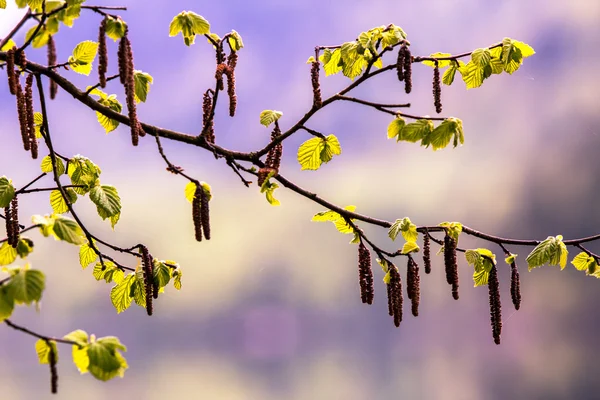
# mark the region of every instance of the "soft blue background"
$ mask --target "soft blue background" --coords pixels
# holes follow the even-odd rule
[[[387,313],[382,273],[375,268],[375,304],[370,308],[359,303],[355,248],[330,225],[308,222],[322,207],[283,189],[276,191],[282,207],[270,207],[256,187],[245,189],[234,174],[208,152],[164,140],[165,149],[174,162],[213,186],[212,219],[214,240],[194,242],[190,206],[183,197],[184,180],[167,173],[152,140],[143,139],[139,148],[132,148],[126,127],[105,136],[93,113],[62,91],[50,107],[50,126],[60,153],[86,155],[103,168],[102,182],[119,187],[124,211],[114,235],[85,198],[75,205],[93,232],[125,247],[143,241],[157,258],[178,260],[184,271],[182,292],[170,288],[157,302],[151,319],[137,306],[118,316],[109,301],[110,285],[98,282],[78,265],[76,247],[31,234],[37,246],[29,261],[48,275],[41,313],[19,307],[12,321],[56,337],[80,328],[99,336],[116,335],[130,348],[126,354],[130,367],[124,378],[105,383],[80,375],[70,361],[69,346],[60,346],[60,398],[303,399],[596,399],[600,386],[596,377],[600,320],[596,308],[600,282],[572,269],[545,268],[527,273],[524,261],[528,248],[512,248],[520,256],[523,308],[515,314],[508,292],[509,269],[500,264],[504,327],[501,347],[492,343],[486,288],[472,288],[468,264],[461,262],[461,301],[453,301],[437,258],[432,275],[422,277],[421,316],[416,319],[406,313],[401,329],[395,329]],[[175,1],[99,1],[93,4],[128,6],[122,16],[129,24],[137,68],[151,73],[155,80],[147,102],[138,108],[143,121],[193,134],[200,131],[202,92],[213,85],[214,55],[202,37],[189,49],[180,38],[168,38],[169,20],[182,10],[193,10],[210,20],[212,31],[223,34],[235,28],[245,39],[237,70],[238,114],[234,120],[226,116],[227,102],[220,103],[216,123],[218,144],[240,150],[255,150],[268,142],[270,131],[257,122],[261,109],[283,110],[282,129],[291,126],[312,104],[308,59],[316,44],[335,44],[354,39],[361,31],[392,22],[405,28],[414,54],[425,55],[437,51],[457,53],[493,44],[508,36],[530,43],[537,51],[514,76],[493,76],[481,89],[466,91],[461,81],[443,91],[444,114],[464,119],[466,146],[437,152],[385,139],[389,116],[351,104],[335,104],[320,112],[308,126],[339,137],[344,153],[318,172],[300,171],[294,152],[308,136],[301,131],[284,144],[284,176],[340,205],[355,204],[359,212],[389,220],[408,216],[419,225],[456,220],[477,229],[508,236],[540,239],[560,233],[569,239],[598,232],[598,137],[600,1],[483,1],[467,0],[387,1]],[[38,399],[50,397],[47,366],[38,366],[32,338],[4,327],[0,329],[0,383],[3,399]],[[21,187],[40,170],[21,148],[13,96],[7,95],[6,80],[0,78],[0,171]],[[430,67],[415,65],[413,94],[407,96],[391,71],[351,93],[376,102],[412,102],[412,114],[433,114]],[[57,39],[60,61],[64,61],[79,40],[96,40],[99,16],[87,11],[72,29],[62,27]],[[46,192],[20,200],[21,217],[51,212]],[[331,95],[349,83],[345,77],[322,78],[324,96]],[[384,231],[365,226],[369,234],[389,249],[395,249]],[[83,88],[98,79],[60,71]],[[29,51],[27,56],[44,63],[45,49]],[[110,43],[110,71],[115,72],[116,46]],[[478,247],[485,243],[461,238],[463,247]],[[123,89],[115,82],[107,90],[123,98]],[[123,263],[136,261],[118,256]]]

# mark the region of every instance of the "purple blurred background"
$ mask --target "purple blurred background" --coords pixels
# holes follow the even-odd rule
[[[282,188],[275,192],[283,206],[271,207],[255,186],[248,190],[222,161],[216,161],[210,153],[164,140],[165,152],[191,175],[212,184],[213,241],[195,243],[188,204],[183,195],[185,181],[166,172],[153,140],[144,139],[138,148],[132,148],[126,127],[106,135],[91,111],[62,91],[50,106],[50,123],[58,150],[65,155],[82,153],[103,168],[102,183],[117,185],[123,202],[123,215],[114,233],[97,216],[89,200],[75,205],[93,232],[125,247],[143,241],[157,258],[178,260],[184,270],[182,291],[169,287],[156,303],[152,319],[137,305],[118,316],[109,300],[110,285],[93,280],[92,271],[79,268],[76,247],[32,234],[37,248],[28,261],[48,275],[41,313],[20,306],[11,320],[46,334],[60,336],[78,328],[100,336],[117,335],[129,349],[126,355],[130,367],[124,378],[104,383],[78,373],[71,361],[69,346],[60,346],[59,398],[310,399],[594,399],[600,389],[596,374],[600,345],[595,342],[600,317],[595,308],[600,283],[569,266],[564,272],[550,266],[527,273],[524,259],[530,248],[512,248],[520,257],[523,305],[515,314],[508,291],[509,270],[503,262],[499,272],[504,305],[502,346],[493,343],[489,318],[487,288],[472,288],[471,267],[461,262],[461,301],[453,301],[437,257],[432,275],[422,277],[421,317],[415,319],[407,313],[400,329],[395,329],[387,311],[382,273],[375,263],[375,304],[369,308],[359,302],[356,249],[329,224],[310,223],[311,216],[323,208]],[[282,129],[290,127],[312,104],[308,59],[317,44],[339,44],[374,26],[395,23],[406,30],[415,56],[439,51],[457,53],[493,44],[508,36],[531,44],[537,52],[513,75],[492,76],[480,89],[466,91],[462,82],[443,88],[444,115],[464,119],[466,146],[436,152],[408,143],[397,144],[385,138],[390,117],[352,104],[335,104],[320,112],[308,126],[338,136],[344,153],[317,172],[301,171],[294,153],[308,136],[300,132],[284,144],[284,176],[340,205],[355,204],[358,212],[389,220],[407,216],[420,225],[456,220],[480,230],[505,236],[540,239],[560,233],[569,239],[599,232],[598,137],[600,1],[525,1],[425,0],[417,2],[360,1],[179,1],[163,2],[98,0],[94,5],[126,5],[136,67],[153,75],[155,81],[147,100],[137,111],[145,122],[189,133],[200,131],[202,91],[213,85],[214,61],[211,47],[201,38],[189,49],[180,37],[168,38],[168,23],[181,10],[193,10],[209,20],[213,31],[221,35],[235,28],[245,39],[237,69],[238,115],[233,119],[226,116],[227,102],[220,103],[216,123],[217,143],[229,148],[254,151],[268,142],[270,131],[257,122],[262,109],[283,110]],[[37,364],[33,337],[0,327],[0,383],[3,399],[49,399],[48,367]],[[0,79],[0,132],[2,139],[0,170],[20,187],[39,172],[39,164],[22,152],[13,97],[7,94],[6,79]],[[430,67],[415,65],[413,95],[405,95],[393,72],[372,80],[351,94],[377,102],[411,102],[413,114],[433,114]],[[86,12],[71,30],[63,26],[56,40],[62,62],[80,40],[96,40],[99,16]],[[20,201],[20,216],[51,213],[47,192]],[[327,97],[349,83],[342,75],[322,79],[322,90]],[[0,10],[0,34],[5,34],[19,15],[11,10]],[[390,250],[396,248],[383,230],[365,226],[367,233]],[[80,87],[95,83],[94,73],[88,78],[62,71]],[[45,49],[27,52],[29,57],[44,63]],[[110,40],[110,71],[115,71],[116,47]],[[486,246],[482,242],[461,238],[462,247]],[[123,98],[123,89],[115,82],[106,90]]]

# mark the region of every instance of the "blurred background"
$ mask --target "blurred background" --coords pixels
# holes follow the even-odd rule
[[[186,181],[167,172],[153,140],[143,139],[138,149],[132,147],[126,126],[106,135],[91,111],[62,91],[50,105],[50,124],[57,150],[66,155],[84,154],[102,168],[102,182],[118,187],[124,210],[115,231],[97,217],[92,202],[82,200],[75,205],[89,228],[99,236],[124,247],[143,241],[157,258],[178,260],[183,270],[183,289],[178,293],[171,285],[156,303],[153,318],[136,306],[117,316],[108,296],[112,285],[93,280],[91,268],[80,269],[77,247],[32,233],[36,248],[28,261],[48,275],[41,312],[19,306],[11,320],[47,335],[60,336],[79,328],[99,336],[116,335],[128,346],[126,378],[103,383],[88,375],[80,376],[72,363],[68,346],[60,345],[59,399],[179,398],[184,399],[598,399],[599,315],[596,311],[600,282],[572,268],[545,267],[528,273],[524,259],[531,249],[512,247],[521,268],[523,307],[515,313],[509,298],[509,267],[501,262],[499,272],[504,307],[502,345],[494,346],[490,324],[487,288],[472,288],[472,269],[461,259],[461,301],[454,301],[445,282],[441,257],[435,259],[432,275],[421,275],[421,315],[415,319],[407,313],[399,330],[388,316],[382,270],[375,264],[375,303],[371,307],[360,304],[356,248],[330,224],[309,222],[319,206],[284,189],[275,191],[283,206],[271,207],[256,187],[245,188],[229,168],[206,151],[163,140],[166,153],[190,175],[213,185],[211,242],[194,242],[190,205],[182,195]],[[266,145],[271,133],[257,122],[262,109],[282,110],[281,129],[287,129],[312,106],[309,65],[304,64],[316,45],[340,44],[373,27],[394,23],[406,30],[414,56],[438,51],[456,53],[490,45],[508,36],[531,44],[537,52],[513,75],[492,76],[480,89],[467,91],[459,77],[452,87],[443,86],[443,115],[464,119],[466,146],[436,152],[411,144],[386,140],[389,116],[349,103],[335,104],[318,113],[308,127],[339,136],[344,153],[317,171],[301,171],[295,157],[298,146],[310,136],[300,131],[284,144],[283,175],[340,206],[355,204],[358,212],[388,220],[409,216],[419,226],[454,220],[490,233],[524,239],[561,234],[567,239],[598,233],[600,213],[596,207],[599,192],[599,90],[600,1],[527,1],[425,0],[417,2],[368,1],[179,1],[163,2],[98,0],[94,5],[127,5],[122,15],[129,25],[136,67],[155,77],[147,102],[137,109],[143,121],[187,133],[200,132],[202,92],[213,85],[214,54],[203,38],[187,49],[181,37],[168,38],[168,23],[181,10],[193,10],[210,21],[212,31],[222,35],[235,28],[245,41],[237,67],[238,115],[228,118],[226,101],[219,104],[216,125],[217,144],[246,152]],[[0,326],[0,383],[3,399],[50,399],[48,367],[37,364],[34,338]],[[0,79],[0,175],[8,175],[19,188],[39,173],[39,164],[22,151],[13,97],[8,94],[5,79]],[[430,67],[415,64],[413,93],[408,97],[392,72],[375,78],[350,94],[377,102],[412,102],[411,114],[434,114]],[[65,61],[79,40],[96,40],[100,16],[87,11],[71,30],[63,26],[56,38],[60,62]],[[47,192],[29,195],[20,201],[20,217],[51,212]],[[9,9],[0,11],[0,36],[5,35],[22,15],[9,0]],[[321,79],[324,97],[337,92],[350,82],[341,75]],[[385,230],[363,225],[368,235],[390,251],[401,244],[389,241]],[[61,70],[81,88],[96,83],[95,71],[88,77]],[[110,74],[116,71],[116,45],[109,40]],[[29,58],[45,63],[45,48],[28,52]],[[106,90],[124,99],[123,89],[114,81]],[[470,249],[486,244],[462,237],[461,245]],[[118,256],[119,261],[132,264],[136,261]],[[50,177],[40,186],[53,186]]]

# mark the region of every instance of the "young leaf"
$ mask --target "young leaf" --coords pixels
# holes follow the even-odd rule
[[[269,178],[273,175],[270,174],[261,187],[261,193],[265,193],[267,201],[273,206],[277,206],[281,205],[280,201],[274,197],[274,191],[280,186],[276,183],[272,182],[271,183]]]
[[[176,290],[181,290],[182,285],[181,282],[182,272],[180,268],[179,267],[173,271],[172,274],[174,281],[174,286]]]
[[[301,145],[298,150],[297,158],[303,170],[315,170],[319,168],[323,162],[327,163],[334,157],[332,156],[341,154],[341,146],[337,138],[331,134],[324,138],[316,137],[308,140]]]
[[[20,237],[16,250],[19,257],[24,258],[26,258],[33,251],[34,242],[28,238],[24,237]]]
[[[458,70],[461,73],[463,81],[465,82],[467,89],[477,88],[481,86],[484,80],[484,69],[475,64],[473,61],[469,61],[466,65],[459,67]]]
[[[40,271],[31,269],[27,266],[19,269],[12,277],[8,285],[13,294],[15,304],[25,304],[29,305],[33,302],[39,302],[41,299],[43,291],[45,287],[45,275]]]
[[[448,233],[452,238],[458,242],[460,233],[462,233],[462,224],[458,222],[443,222],[438,225],[438,226],[446,228]]]
[[[462,121],[456,118],[447,118],[434,129],[423,144],[427,146],[431,144],[434,151],[444,148],[448,145],[454,137],[454,147],[457,147],[458,143],[463,144],[464,142],[464,134],[462,128]]]
[[[89,343],[89,339],[88,335],[85,331],[81,330],[78,330],[71,332],[63,337],[64,340],[67,340],[72,341],[76,343],[80,346],[85,346]]]
[[[241,35],[236,31],[232,30],[228,39],[229,44],[233,50],[234,51],[238,51],[242,48],[244,47],[244,46]]]
[[[401,131],[397,137],[397,141],[405,141],[409,142],[414,143],[420,140],[426,140],[426,139],[434,129],[433,121],[426,119],[420,119],[412,123],[406,125]]]
[[[136,102],[145,102],[147,98],[147,95],[150,90],[150,86],[153,82],[153,77],[149,74],[142,71],[136,70],[134,71],[135,91],[135,96]]]
[[[317,222],[321,222],[328,221],[333,222],[336,227],[340,233],[346,234],[350,233],[354,233],[354,229],[348,223],[345,218],[338,213],[334,211],[324,211],[314,215],[311,221]],[[351,205],[344,207],[344,209],[351,212],[355,212],[356,206]]]
[[[184,43],[188,46],[194,45],[196,34],[202,35],[210,33],[210,25],[208,21],[201,16],[190,11],[184,11],[174,17],[169,26],[169,37],[177,36],[181,32],[184,39]]]
[[[464,62],[460,61],[454,61],[454,60],[450,63],[449,67],[444,73],[442,77],[442,83],[449,86],[453,83],[455,76],[456,72],[460,67],[464,66]]]
[[[58,214],[62,214],[68,211],[68,206],[60,191],[58,190],[53,190],[50,194],[50,204],[52,208],[54,213]],[[69,188],[64,189],[67,196],[71,205],[77,201],[77,195],[73,189]]]
[[[465,257],[468,263],[474,267],[474,271],[473,278],[475,287],[487,285],[491,270],[496,263],[496,256],[490,250],[482,248],[471,250],[467,250],[465,253]]]
[[[94,187],[89,191],[90,199],[96,204],[98,213],[103,219],[114,216],[120,213],[121,209],[121,203],[120,198],[116,189],[114,186],[106,185],[99,185]]]
[[[390,139],[394,138],[399,136],[406,124],[405,120],[402,117],[398,116],[388,125],[387,132],[387,138]]]
[[[389,237],[393,240],[395,240],[398,234],[401,233],[404,239],[408,242],[415,242],[418,238],[417,226],[411,222],[411,220],[407,217],[402,219],[398,219],[393,223],[388,232]]]
[[[96,57],[98,46],[98,42],[89,41],[85,41],[78,44],[74,49],[72,55],[68,59],[71,69],[76,72],[80,74],[87,75],[91,72],[92,68],[92,63]]]
[[[49,357],[51,349],[54,351],[55,362],[59,361],[58,360],[58,351],[57,346],[55,341],[47,341],[40,338],[35,344],[35,348],[38,358],[40,364],[49,364]]]
[[[121,344],[117,338],[113,337],[101,338],[90,344],[87,349],[87,353],[89,360],[88,370],[92,376],[102,381],[107,381],[117,376],[122,377],[128,366],[125,360],[119,351],[126,351],[126,347]]]
[[[10,264],[15,261],[15,260],[17,256],[17,250],[10,245],[9,245],[7,241],[4,241],[0,246],[0,266],[5,266]]]
[[[82,267],[84,269],[96,260],[98,256],[97,254],[88,243],[85,243],[80,246],[79,252],[79,256],[80,264]]]
[[[436,53],[432,53],[429,57],[436,58],[445,58],[453,56],[449,53],[445,53],[437,52]],[[450,65],[452,61],[453,60],[438,60],[438,67],[440,68],[444,68]],[[429,66],[433,68],[435,67],[435,63],[434,61],[424,60],[426,61],[422,61],[422,64]]]
[[[121,313],[131,306],[132,298],[130,294],[132,286],[136,279],[135,273],[133,272],[126,276],[123,280],[112,288],[110,295],[111,301],[113,305],[117,311],[117,313]]]
[[[535,247],[526,259],[530,271],[537,267],[543,266],[544,264],[555,265],[560,265],[562,270],[566,265],[568,253],[565,245],[562,241],[563,237],[559,235],[555,237],[550,236]]]
[[[15,189],[13,185],[12,186],[12,181],[5,176],[1,176],[0,179],[0,208],[4,208],[9,206],[11,202],[15,195]]]
[[[323,53],[318,59],[323,63],[326,76],[337,74],[338,72],[342,71],[341,60],[341,50],[337,49],[332,52],[328,49],[325,49]]]
[[[421,249],[420,248],[417,244],[417,243],[411,241],[407,241],[403,246],[402,251],[401,249],[401,254],[407,254],[415,252],[417,252]]]
[[[480,68],[484,68],[488,65],[490,64],[491,58],[491,54],[489,49],[487,48],[480,48],[475,50],[474,50],[471,55],[471,59],[474,64]]]
[[[115,19],[115,18],[109,16],[107,19],[106,27],[105,31],[107,36],[115,41],[115,42],[123,37],[125,33],[125,29],[128,25],[123,20],[119,18]]]
[[[283,113],[279,111],[273,110],[265,110],[261,112],[260,117],[260,123],[266,127],[278,120],[282,115]]]
[[[124,280],[125,276],[123,271],[116,266],[112,261],[106,260],[104,263],[105,268],[104,271],[102,265],[99,261],[95,266],[93,272],[94,278],[98,281],[104,279],[107,283],[116,282],[114,283],[119,284]]]
[[[0,285],[0,323],[11,316],[14,309],[14,299],[12,291],[7,285]]]
[[[171,268],[166,265],[165,262],[157,261],[159,260],[154,260],[153,265],[153,276],[154,284],[161,288],[166,286],[169,282],[171,278]]]
[[[43,158],[41,164],[41,168],[42,172],[48,173],[52,173],[53,170],[52,161],[51,157],[48,155]],[[65,173],[65,166],[62,160],[58,158],[56,159],[57,167],[57,173],[59,176]]]
[[[52,229],[57,238],[76,245],[80,245],[86,242],[85,240],[83,232],[81,228],[75,221],[65,217],[61,216],[56,216]]]

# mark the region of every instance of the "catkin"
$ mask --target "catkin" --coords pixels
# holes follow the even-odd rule
[[[431,260],[430,239],[429,235],[427,231],[426,230],[424,234],[423,255],[423,260],[425,271],[426,274],[430,274],[431,270]]]
[[[499,288],[499,283],[496,266],[493,266],[490,272],[488,280],[489,294],[490,312],[490,316],[492,328],[493,335],[495,344],[500,345],[500,340],[502,325],[500,293]]]
[[[223,74],[225,73],[225,69],[227,69],[227,65],[223,63],[219,63],[216,68],[215,77],[217,84],[217,91],[222,90],[224,89],[223,78]]]
[[[22,87],[18,78],[16,84],[16,99],[17,109],[21,135],[22,140],[24,149],[28,152],[31,148],[31,143],[28,129],[27,110],[26,102]]]
[[[227,66],[233,70],[236,68],[238,60],[238,53],[235,51],[231,51],[227,59]]]
[[[521,301],[520,282],[520,278],[517,266],[515,260],[511,264],[511,285],[510,289],[511,293],[511,297],[515,310],[519,310],[520,308]]]
[[[456,240],[449,235],[447,233],[444,239],[444,256],[445,268],[447,283],[452,286],[452,295],[455,300],[459,300],[459,285],[458,270],[456,250]]]
[[[13,230],[12,215],[12,211],[9,203],[9,206],[5,207],[4,210],[5,220],[5,224],[7,236],[7,240],[8,244],[12,246],[13,242],[13,237],[14,235]]]
[[[9,243],[13,248],[17,248],[19,240],[19,235],[20,231],[18,213],[18,199],[16,195],[11,201],[11,211],[10,215],[11,221],[10,220],[11,226],[11,230],[9,239]]]
[[[192,208],[193,220],[195,231],[195,236],[196,240],[200,242],[203,238],[202,229],[201,206],[201,192],[204,189],[198,184],[196,184],[196,188],[193,200],[192,201]]]
[[[210,217],[209,208],[209,198],[207,194],[204,189],[200,186],[200,206],[201,220],[203,232],[206,240],[210,240],[211,238]]]
[[[210,95],[210,90],[207,90],[203,96],[203,132],[206,142],[214,144],[215,140],[214,127],[214,120],[211,116],[212,106],[212,99]],[[209,123],[209,127],[205,126]]]
[[[321,93],[319,75],[320,77],[320,65],[319,61],[313,61],[311,67],[311,79],[313,90],[313,107],[318,108],[322,107],[322,98]]]
[[[27,65],[27,58],[24,50],[22,50],[18,53],[19,59],[19,63],[21,70],[22,71],[24,71],[26,69]]]
[[[228,66],[224,69],[224,73],[227,77],[227,91],[229,99],[229,113],[230,117],[236,116],[235,115],[237,104],[237,100],[235,84],[235,74],[234,69]]]
[[[405,77],[404,72],[404,65],[406,53],[406,46],[403,44],[399,49],[398,51],[396,67],[398,80],[400,81],[404,81]]]
[[[281,161],[283,147],[281,141],[269,150],[267,155],[266,166],[277,171],[279,170]],[[281,131],[278,123],[276,120],[274,128],[271,134],[271,141],[275,140],[281,136]]]
[[[18,76],[15,72],[15,54],[16,46],[7,51],[6,68],[7,71],[8,83],[11,95],[17,95],[17,82]]]
[[[359,265],[359,279],[360,291],[362,303],[368,304],[372,304],[374,296],[373,275],[371,265],[371,255],[369,251],[363,243],[361,242],[358,249]]]
[[[49,363],[51,379],[51,394],[57,394],[58,384],[57,360],[55,352],[54,346],[48,342],[49,348]]]
[[[140,247],[142,258],[142,262],[145,288],[146,306],[147,313],[150,317],[153,313],[153,297],[154,289],[153,266],[153,259],[149,252],[147,247],[141,244]]]
[[[435,64],[433,80],[433,87],[434,103],[436,110],[438,114],[442,112],[441,93],[441,87],[440,72],[437,60]]]
[[[55,66],[57,62],[57,58],[56,45],[54,39],[51,34],[48,39],[47,48],[47,59],[48,67]],[[50,86],[49,90],[51,99],[55,99],[58,90],[58,86],[54,80],[50,78]]]
[[[121,39],[119,49],[119,70],[122,83],[124,83],[128,113],[130,123],[132,143],[134,146],[138,146],[140,136],[144,136],[145,134],[137,117],[137,112],[135,98],[135,87],[134,64],[132,48],[128,35],[128,29],[126,26],[124,35]]]
[[[418,309],[420,302],[420,279],[418,266],[412,257],[409,257],[407,269],[407,291],[409,294],[409,298],[411,301],[411,309],[413,316],[418,317]],[[410,276],[410,282],[408,282],[408,276]]]
[[[28,139],[30,143],[30,147],[31,153],[33,159],[38,159],[38,146],[37,139],[35,133],[34,109],[33,104],[33,92],[32,88],[33,82],[33,75],[29,74],[26,79],[25,95],[26,117],[27,123]]]
[[[104,18],[101,22],[99,29],[98,42],[99,43],[98,50],[98,64],[99,82],[101,87],[105,88],[107,83],[106,76],[108,64],[108,54],[106,40],[106,30],[107,18]]]
[[[394,324],[397,327],[399,327],[402,320],[403,308],[403,297],[402,290],[401,277],[398,270],[396,266],[390,263],[389,270],[390,276],[390,280],[388,284],[388,310],[390,315],[393,316]]]
[[[408,95],[412,90],[412,59],[410,50],[408,46],[404,45],[402,46],[405,47],[404,53],[405,51],[404,60],[404,73],[405,91]]]

